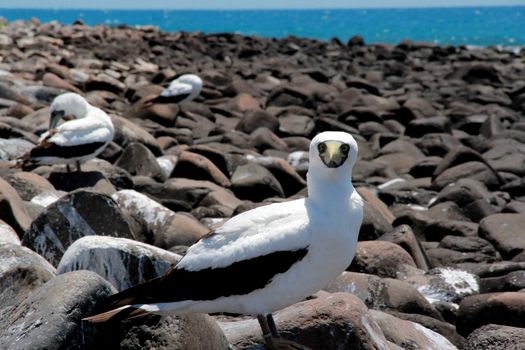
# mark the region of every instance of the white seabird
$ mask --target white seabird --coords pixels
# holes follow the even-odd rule
[[[202,89],[203,84],[202,80],[199,76],[192,74],[184,74],[179,77],[171,82],[168,87],[163,90],[158,96],[150,101],[153,103],[181,103],[187,101],[191,101],[197,97],[200,93]]]
[[[49,129],[41,138],[39,144],[32,149],[25,155],[18,159],[17,166],[49,164],[67,164],[68,168],[70,164],[76,164],[80,172],[80,164],[99,155],[113,138],[114,128],[110,117],[102,110],[89,104],[83,97],[75,93],[66,93],[56,97],[53,101],[50,108],[51,113]],[[70,120],[58,126],[57,125],[61,118]]]
[[[131,318],[150,313],[159,314],[215,313],[222,312],[257,316],[267,345],[275,349],[284,349],[292,343],[280,338],[271,313],[302,300],[321,289],[345,270],[350,264],[356,252],[357,241],[363,215],[363,201],[352,185],[351,177],[358,151],[356,142],[351,135],[343,132],[323,132],[312,140],[309,151],[308,198],[260,207],[235,216],[218,229],[189,248],[183,259],[163,276],[123,291],[110,297],[100,309],[102,313],[86,318],[92,322],[103,322],[112,318],[117,319]]]

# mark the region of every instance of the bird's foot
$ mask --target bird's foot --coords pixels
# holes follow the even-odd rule
[[[308,347],[300,344],[290,340],[285,339],[281,337],[275,337],[271,336],[273,337],[265,337],[266,347],[271,350],[312,350]]]

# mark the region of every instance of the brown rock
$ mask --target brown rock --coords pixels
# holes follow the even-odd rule
[[[20,197],[14,188],[6,181],[0,178],[0,219],[4,221],[15,230],[20,237],[28,228],[31,223],[31,219]]]
[[[142,144],[146,146],[151,151],[156,155],[161,155],[160,147],[154,137],[145,130],[136,124],[121,117],[114,115],[110,115],[115,128],[115,133],[113,141],[122,147],[127,147],[130,143],[137,142]]]
[[[525,328],[525,293],[515,292],[505,292],[503,293],[491,293],[469,296],[462,301],[459,307],[457,317],[457,329],[460,334],[466,336],[479,327],[488,324],[494,324]]]
[[[204,156],[191,152],[184,151],[179,154],[178,161],[171,175],[173,177],[180,177],[191,178],[197,180],[209,180],[223,187],[230,187],[230,182],[223,172],[216,167],[214,163]]]
[[[263,110],[249,110],[245,115],[239,122],[236,127],[236,129],[244,132],[249,134],[255,130],[260,127],[265,127],[273,131],[277,129],[279,125],[279,120],[273,115]]]
[[[75,86],[64,80],[60,77],[52,73],[47,72],[49,73],[45,73],[42,79],[44,85],[70,91],[79,94],[83,95],[83,92]]]
[[[484,183],[489,188],[499,186],[499,180],[494,173],[484,164],[480,162],[474,161],[472,162],[467,162],[450,168],[444,171],[433,180],[432,187],[437,189],[441,189],[450,184],[458,181],[466,176]]]
[[[410,254],[398,245],[387,241],[359,241],[356,254],[348,270],[349,271],[368,273],[377,275],[381,277],[387,277],[396,278],[401,265],[407,265],[416,267],[416,265]]]
[[[522,227],[525,227],[525,217],[521,214],[495,214],[487,217],[480,222],[479,231],[480,237],[484,238],[491,242],[501,254],[504,259],[509,259],[525,250],[525,232]]]
[[[258,164],[262,165],[272,173],[282,186],[285,196],[288,197],[295,194],[306,187],[306,182],[295,170],[288,162],[281,158],[273,157],[256,157],[250,160]]]
[[[419,242],[415,236],[411,228],[407,225],[403,225],[396,227],[393,231],[386,233],[378,239],[388,241],[397,244],[403,248],[411,255],[415,262],[417,267],[423,270],[427,271],[432,267],[429,259],[425,251],[421,246]]]
[[[383,312],[374,310],[369,311],[378,324],[388,340],[406,349],[444,350],[457,350],[457,347],[444,337],[437,333],[417,323],[403,320]]]
[[[373,275],[353,272],[344,272],[323,289],[331,293],[340,292],[351,293],[359,298],[370,308],[381,310],[396,310],[400,312],[426,315],[438,319],[442,319],[438,311],[410,284],[396,279],[386,278],[381,278]]]
[[[20,196],[24,201],[29,201],[35,196],[44,192],[49,191],[54,191],[55,189],[51,183],[43,177],[37,174],[29,172],[16,172],[12,173],[1,174],[0,176],[10,183],[15,189]]]
[[[371,314],[363,303],[355,296],[345,293],[337,293],[331,294],[323,293],[318,298],[295,304],[276,313],[274,317],[278,328],[286,338],[315,349],[321,349],[332,350],[346,348],[389,350],[389,346],[379,327],[372,318]],[[220,324],[230,343],[238,348],[254,349],[262,344],[262,338],[257,320],[245,320],[234,322],[224,322]]]
[[[234,98],[229,102],[228,106],[233,110],[239,112],[243,112],[260,109],[260,103],[250,95],[246,93],[240,93]]]
[[[173,127],[177,119],[180,109],[177,104],[153,103],[150,101],[158,96],[156,95],[149,95],[140,99],[132,105],[126,113],[126,117],[140,119],[149,119],[167,127]]]

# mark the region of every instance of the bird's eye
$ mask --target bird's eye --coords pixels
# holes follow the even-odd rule
[[[327,147],[326,144],[322,143],[321,142],[318,146],[318,151],[321,153],[325,152]]]
[[[348,144],[344,144],[340,146],[340,150],[345,154],[347,154],[349,152],[350,148]]]

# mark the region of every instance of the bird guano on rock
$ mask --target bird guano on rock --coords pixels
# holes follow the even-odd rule
[[[79,172],[81,164],[98,156],[113,139],[114,129],[111,119],[104,111],[91,105],[81,96],[75,93],[66,93],[56,97],[51,104],[49,130],[42,135],[38,144],[26,154],[17,160],[17,167],[23,167],[33,165],[66,164],[69,169],[69,164],[76,164]],[[61,119],[68,120],[64,123],[57,126]]]
[[[356,161],[358,152],[357,144],[351,135],[343,132],[322,132],[311,141],[309,153],[309,168],[307,176],[308,198],[263,206],[240,214],[232,218],[214,232],[190,247],[179,263],[162,276],[118,293],[108,298],[100,308],[101,313],[84,319],[91,322],[102,322],[114,319],[132,318],[151,313],[159,315],[221,312],[256,316],[260,324],[266,344],[273,349],[302,349],[306,348],[280,337],[272,316],[273,312],[300,301],[326,286],[349,266],[356,252],[358,236],[363,216],[363,201],[352,185],[352,169]]]

